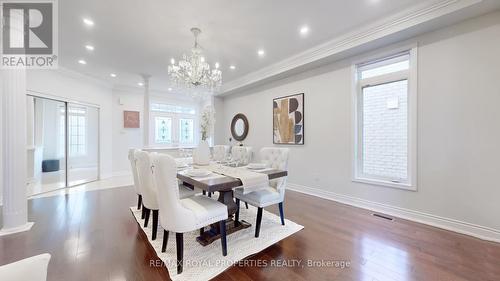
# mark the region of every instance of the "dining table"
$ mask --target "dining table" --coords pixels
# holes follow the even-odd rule
[[[190,188],[198,188],[202,190],[207,194],[218,193],[219,195],[217,200],[227,206],[228,214],[228,218],[226,221],[226,232],[228,235],[246,228],[251,227],[250,223],[243,220],[235,221],[235,214],[239,206],[237,206],[234,197],[234,189],[243,187],[242,181],[238,178],[220,174],[215,177],[196,177],[188,175],[185,171],[179,170],[176,177],[186,186]],[[201,229],[197,241],[204,246],[208,245],[215,241],[221,237],[219,228],[219,224],[213,224],[207,229]],[[257,170],[252,170],[253,172],[266,174],[269,180],[279,179],[288,175],[288,171],[276,169],[268,168],[267,169]],[[202,166],[193,165],[192,168],[199,169],[205,168]],[[247,169],[242,165],[235,165],[241,169]]]

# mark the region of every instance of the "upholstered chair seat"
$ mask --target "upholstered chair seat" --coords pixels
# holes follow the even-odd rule
[[[286,177],[269,181],[268,187],[244,194],[243,189],[241,188],[235,190],[234,194],[238,208],[235,221],[238,221],[240,200],[258,208],[255,233],[255,237],[259,237],[260,227],[262,216],[263,208],[273,205],[278,204],[282,225],[284,225],[284,218],[283,203],[285,194],[286,182]],[[262,148],[260,152],[260,159],[262,163],[266,163],[268,167],[280,170],[287,170],[288,164],[288,158],[289,150],[286,148]]]
[[[166,251],[168,236],[170,231],[176,233],[177,261],[177,272],[181,273],[183,269],[183,233],[193,231],[218,222],[221,236],[222,252],[223,256],[227,256],[226,229],[226,221],[228,217],[227,206],[219,202],[205,196],[200,195],[182,199],[180,198],[176,175],[177,171],[177,167],[173,158],[168,155],[162,154],[152,155],[153,166],[152,171],[158,188],[160,215],[160,224],[164,230],[162,252]]]

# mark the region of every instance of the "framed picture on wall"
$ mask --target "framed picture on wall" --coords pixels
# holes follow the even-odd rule
[[[140,128],[140,115],[139,111],[124,111],[124,128]]]
[[[273,99],[273,143],[277,144],[300,145],[304,145],[304,93],[281,97]]]

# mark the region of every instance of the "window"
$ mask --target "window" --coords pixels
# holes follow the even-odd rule
[[[69,131],[69,156],[82,156],[86,155],[86,109],[81,107],[68,107]]]
[[[154,138],[155,144],[171,146],[190,146],[195,145],[197,136],[196,134],[195,127],[198,121],[198,117],[194,106],[188,106],[153,102],[155,103],[151,103],[151,116],[154,123]]]
[[[415,189],[416,163],[415,149],[416,133],[416,92],[412,86],[416,80],[414,68],[414,50],[412,50],[373,61],[356,65],[355,78],[356,83],[355,106],[355,121],[354,180],[364,182],[408,189]]]

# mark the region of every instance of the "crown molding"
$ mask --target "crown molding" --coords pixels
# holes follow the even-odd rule
[[[312,63],[327,59],[366,44],[430,21],[438,18],[478,4],[485,0],[443,0],[432,4],[424,3],[385,19],[365,26],[359,29],[312,48],[274,64],[223,84],[218,95],[223,96],[231,94],[244,88],[252,86],[262,81],[271,79],[287,72]]]

